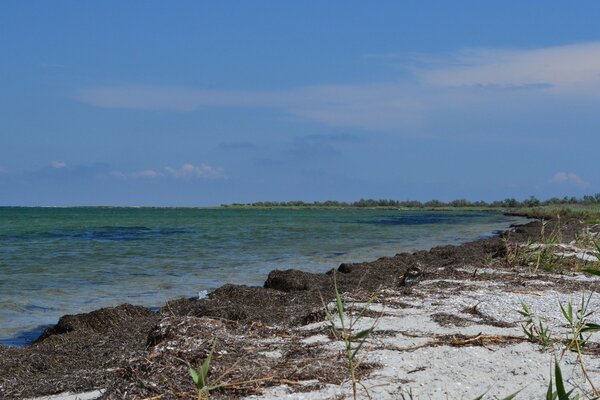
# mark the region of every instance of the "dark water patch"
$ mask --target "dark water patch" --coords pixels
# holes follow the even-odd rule
[[[33,304],[29,304],[25,306],[25,310],[28,311],[51,311],[54,309],[50,307],[40,306]]]
[[[154,276],[155,274],[144,272],[130,272],[129,275],[132,276]],[[167,275],[172,275],[172,273],[167,273]]]
[[[456,215],[430,214],[416,214],[414,215],[404,215],[392,216],[380,219],[366,220],[355,220],[354,223],[365,224],[390,226],[403,225],[412,226],[416,225],[439,224],[457,224],[457,219]],[[471,214],[460,215],[460,219],[481,217],[483,215],[476,213]]]
[[[128,241],[143,240],[163,236],[182,234],[189,233],[189,231],[180,229],[158,228],[153,229],[145,227],[104,227],[96,229],[83,231],[63,231],[53,232],[56,238],[67,238],[97,241]]]
[[[10,347],[21,347],[26,346],[32,344],[35,340],[39,338],[44,331],[53,325],[42,325],[33,329],[24,331],[17,334],[11,337],[7,338],[0,338],[0,344]]]
[[[72,239],[88,241],[128,241],[145,240],[165,236],[185,234],[191,233],[191,231],[183,229],[167,228],[150,228],[139,226],[141,227],[103,227],[83,230],[71,229],[62,229],[45,232],[39,232],[30,234],[4,235],[0,235],[0,242],[4,241],[9,242],[14,241],[44,239]]]

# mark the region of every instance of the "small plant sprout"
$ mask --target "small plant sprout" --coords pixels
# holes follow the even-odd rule
[[[215,389],[220,386],[209,386],[208,384],[207,377],[209,370],[213,352],[215,347],[215,342],[214,340],[211,349],[206,358],[202,364],[199,370],[195,370],[192,366],[188,366],[188,370],[197,389],[198,393],[198,400],[210,400],[210,391]]]
[[[570,300],[565,307],[559,303],[563,316],[565,317],[571,330],[571,336],[568,340],[568,344],[567,348],[576,351],[580,351],[585,346],[591,335],[594,332],[600,331],[600,325],[589,322],[589,318],[593,313],[593,311],[589,311],[589,304],[592,297],[591,293],[587,300],[583,294],[579,310],[575,311]],[[584,333],[589,333],[591,334],[586,337],[585,338]]]
[[[210,393],[217,389],[232,387],[238,387],[265,381],[272,379],[272,377],[244,381],[226,382],[224,380],[225,376],[229,374],[241,360],[240,358],[229,370],[227,370],[215,380],[220,383],[212,385],[208,383],[208,375],[212,358],[214,352],[216,340],[214,340],[211,349],[198,371],[188,364],[188,371],[197,389],[197,400],[210,400],[211,398]]]
[[[536,317],[534,313],[528,305],[522,300],[520,300],[521,306],[521,310],[516,311],[527,319],[520,325],[524,333],[530,341],[539,343],[544,347],[548,346],[552,343],[550,329],[545,325],[546,319],[542,317]],[[536,319],[538,320],[536,324]]]
[[[357,386],[361,385],[370,399],[368,390],[365,385],[358,381],[356,374],[357,369],[360,363],[356,357],[366,341],[373,331],[377,322],[367,328],[355,333],[356,324],[361,320],[373,301],[374,297],[370,298],[360,311],[357,316],[353,316],[351,312],[346,318],[346,311],[342,297],[338,289],[335,272],[333,278],[335,297],[335,306],[340,324],[340,329],[336,325],[334,315],[330,313],[328,308],[324,305],[325,310],[334,336],[339,340],[341,340],[344,344],[346,360],[352,386],[353,399],[357,400]]]

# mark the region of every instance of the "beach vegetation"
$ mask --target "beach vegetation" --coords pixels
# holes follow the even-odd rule
[[[227,370],[215,380],[220,383],[214,384],[209,384],[208,377],[210,371],[210,367],[216,344],[216,340],[214,340],[212,344],[211,349],[199,368],[197,370],[188,364],[188,371],[196,387],[197,400],[211,400],[211,392],[220,389],[240,387],[265,381],[271,379],[270,377],[262,379],[258,379],[230,382],[226,382],[225,377],[234,369],[237,364],[236,362],[229,370]]]
[[[529,306],[525,302],[521,300],[521,309],[517,311],[521,315],[525,317],[525,321],[520,325],[524,333],[529,340],[540,344],[544,347],[550,346],[551,342],[551,333],[549,328],[546,323],[547,319],[543,317],[537,317]]]
[[[590,400],[597,400],[599,397],[583,397],[584,395],[580,393],[574,393],[576,388],[574,388],[567,392],[565,387],[565,383],[563,378],[561,369],[558,360],[555,360],[554,369],[554,382],[556,390],[555,391],[553,387],[553,383],[552,374],[550,374],[550,379],[545,399],[548,400],[578,400],[586,398]]]
[[[564,271],[580,271],[595,275],[600,275],[600,234],[594,233],[588,228],[584,228],[580,233],[576,235],[575,240],[565,244],[561,232],[561,217],[556,217],[552,230],[548,228],[548,220],[542,220],[540,235],[539,239],[535,240],[529,239],[525,244],[512,242],[508,234],[503,239],[507,250],[505,258],[508,265],[515,267],[528,267],[531,273],[536,273],[541,270],[549,272]]]
[[[595,311],[590,311],[589,307],[593,292],[588,296],[583,295],[577,309],[570,300],[565,304],[559,303],[561,313],[567,323],[569,332],[564,340],[557,339],[551,337],[549,328],[541,321],[548,321],[543,317],[536,317],[529,306],[521,299],[521,310],[516,311],[527,319],[521,326],[525,335],[530,341],[539,343],[545,348],[553,345],[555,361],[554,373],[555,383],[555,391],[551,375],[546,398],[550,400],[556,399],[560,400],[595,399],[599,399],[600,392],[589,375],[584,360],[585,348],[593,332],[600,332],[600,324],[590,322],[590,318]],[[574,393],[574,389],[566,392],[559,363],[568,350],[577,354],[576,363],[580,369],[584,378],[589,384],[592,392],[587,394],[584,390],[580,393]],[[562,348],[558,356],[556,345],[560,345]]]
[[[567,321],[570,332],[564,342],[565,345],[562,351],[561,356],[567,351],[572,351],[577,353],[577,362],[583,375],[591,386],[594,395],[600,395],[600,391],[595,386],[587,371],[586,365],[584,361],[584,350],[593,332],[600,332],[600,324],[594,323],[589,320],[594,312],[589,310],[589,304],[592,298],[593,293],[586,298],[583,294],[578,308],[574,309],[571,300],[565,305],[559,303],[562,314]]]
[[[210,386],[208,383],[208,374],[213,353],[216,341],[215,343],[214,341],[210,351],[198,370],[195,370],[192,366],[188,366],[188,371],[196,387],[198,396],[198,400],[209,400],[211,391],[219,387],[220,386]]]
[[[369,392],[366,386],[357,378],[357,371],[360,365],[360,361],[357,356],[363,346],[374,330],[378,321],[378,318],[370,325],[364,329],[356,331],[357,324],[362,320],[372,303],[375,297],[373,296],[356,312],[347,312],[344,302],[338,288],[336,276],[334,272],[333,278],[335,299],[335,314],[330,311],[328,307],[324,304],[324,308],[333,334],[336,339],[341,341],[344,345],[344,352],[352,388],[353,399],[357,399],[358,388],[359,384],[364,390],[368,397],[370,398]],[[339,322],[339,327],[336,323],[336,318]]]

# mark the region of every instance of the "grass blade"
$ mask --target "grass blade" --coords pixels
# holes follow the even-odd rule
[[[359,342],[358,346],[355,348],[350,357],[350,360],[353,360],[358,352],[362,347],[366,340],[366,338],[363,339],[363,340]]]
[[[194,383],[198,389],[202,389],[200,376],[196,370],[190,366],[188,369],[190,376],[191,376]]]
[[[593,275],[600,276],[600,270],[596,269],[588,268],[586,269],[582,269],[582,271]]]
[[[581,328],[581,332],[591,332],[600,331],[600,324],[590,323],[586,323],[582,329]]]
[[[337,287],[337,283],[334,278],[335,299],[336,301],[336,307],[342,328],[345,332],[344,315],[344,307],[343,302],[341,296]]]
[[[518,391],[506,397],[500,400],[511,400],[515,398],[517,394],[521,392],[522,389]]]
[[[569,396],[567,392],[565,391],[564,384],[562,376],[562,374],[558,361],[555,361],[555,374],[556,384],[558,399],[561,400],[569,400]]]
[[[554,400],[556,397],[554,393],[553,395],[553,385],[552,375],[550,375],[550,381],[548,387],[548,389],[546,395],[546,400]]]
[[[355,340],[362,339],[368,337],[373,330],[373,328],[369,328],[359,332],[351,337],[351,340]]]
[[[562,303],[559,303],[561,310],[562,313],[566,320],[571,324],[572,324],[573,318],[572,311],[572,307],[571,302],[568,302],[567,307],[567,309],[566,310]]]
[[[215,342],[214,340],[211,349],[202,365],[199,373],[202,385],[201,389],[202,388],[206,385],[206,379],[209,370],[213,352],[215,347]]]

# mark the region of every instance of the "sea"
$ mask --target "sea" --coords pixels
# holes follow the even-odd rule
[[[61,315],[88,312],[98,308],[128,303],[156,309],[170,299],[181,297],[200,297],[223,284],[230,283],[262,286],[270,270],[294,268],[312,272],[325,272],[341,263],[367,261],[399,253],[428,249],[437,245],[458,244],[496,234],[525,219],[494,212],[356,209],[160,208],[125,208],[103,207],[47,208],[0,207],[0,343],[12,346],[27,344],[37,337],[44,328],[56,323]]]

